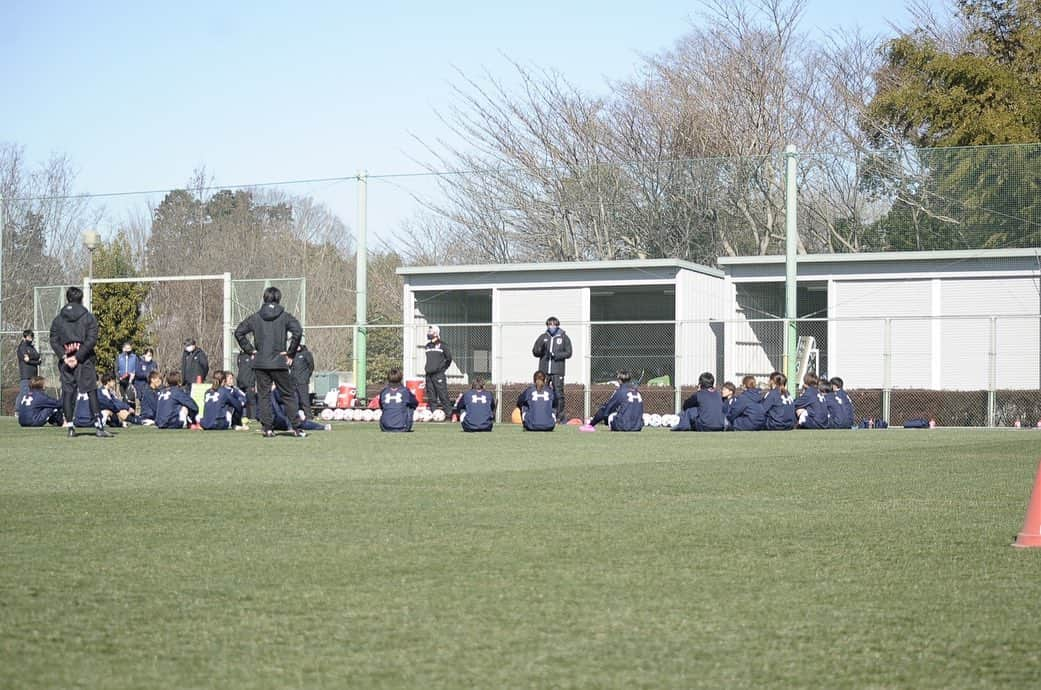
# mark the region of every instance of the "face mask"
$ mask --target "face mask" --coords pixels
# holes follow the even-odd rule
[[[559,327],[555,326],[552,326],[548,327],[548,331],[551,335],[555,335],[559,332]]]
[[[144,355],[143,359],[147,362],[150,362],[152,359],[151,355]]]
[[[188,352],[192,352],[195,350],[195,346],[193,345],[189,345],[191,346],[188,346],[184,349]]]
[[[435,334],[429,333],[428,332],[427,337],[428,341],[433,341],[435,340],[437,336]]]

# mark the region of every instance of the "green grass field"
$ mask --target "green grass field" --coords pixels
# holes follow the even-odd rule
[[[738,434],[582,434],[569,427],[550,434],[527,434],[507,425],[490,434],[464,435],[453,425],[420,425],[412,435],[381,435],[373,425],[344,425],[302,440],[237,433],[125,430],[116,439],[66,438],[57,429],[23,430],[4,417],[0,432],[0,688],[613,687],[1027,688],[1041,686],[1041,552],[1008,546],[1021,526],[1041,452],[1041,432],[1005,430],[865,431]]]

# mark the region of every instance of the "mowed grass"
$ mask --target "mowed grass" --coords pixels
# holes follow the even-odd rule
[[[113,440],[65,439],[58,429],[21,430],[7,417],[0,424],[0,688],[613,687],[1027,688],[1041,685],[1041,552],[1009,548],[1024,516],[1041,450],[1041,432],[976,430],[811,432],[746,434],[580,433],[527,434],[507,425],[490,434],[463,435],[454,425],[420,425],[412,435],[380,434],[373,425],[343,425],[303,440],[250,434],[129,429]]]

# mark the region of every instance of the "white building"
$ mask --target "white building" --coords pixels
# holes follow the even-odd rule
[[[427,324],[437,324],[459,368],[448,371],[460,379],[480,374],[500,384],[529,382],[537,364],[531,349],[549,316],[556,316],[573,342],[574,354],[568,365],[567,382],[587,384],[611,380],[615,369],[628,367],[639,377],[687,385],[695,382],[700,371],[721,369],[723,329],[718,321],[727,306],[723,271],[678,260],[644,260],[634,261],[420,267],[398,268],[403,280],[405,377],[422,375],[422,351]]]
[[[820,351],[820,372],[841,376],[850,388],[917,388],[947,390],[1029,389],[1041,387],[1041,249],[806,255],[798,257],[798,316],[819,320],[799,323],[799,336],[813,335]],[[783,327],[776,322],[754,320],[784,317],[785,256],[719,258],[725,277],[729,317],[724,346],[724,367],[727,377],[768,373],[782,364]]]

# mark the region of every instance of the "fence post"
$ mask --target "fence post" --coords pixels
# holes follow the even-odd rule
[[[886,318],[884,324],[883,376],[882,405],[882,417],[887,422],[891,421],[891,377],[892,355],[892,318]]]
[[[988,427],[996,427],[996,364],[997,342],[997,317],[991,315],[990,320],[990,331],[988,361],[988,388],[987,405]]]

